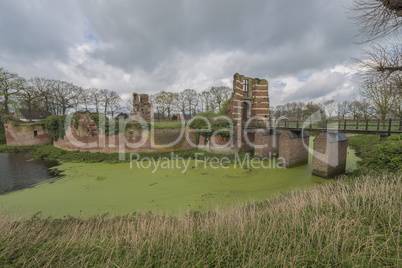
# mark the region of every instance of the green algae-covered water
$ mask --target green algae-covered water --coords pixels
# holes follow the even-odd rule
[[[154,163],[149,161],[128,163],[111,164],[99,163],[94,164],[76,163],[66,163],[57,167],[66,176],[50,184],[46,182],[35,187],[7,194],[0,195],[0,210],[15,212],[27,216],[39,212],[46,217],[80,216],[85,217],[108,213],[112,215],[121,215],[141,211],[151,211],[155,213],[167,213],[175,215],[191,210],[211,210],[217,207],[224,208],[230,205],[241,204],[251,201],[258,201],[273,197],[292,190],[327,182],[327,180],[311,175],[311,158],[309,164],[289,169],[277,168],[274,162],[265,161],[260,164],[257,160],[253,166],[247,166],[240,162],[215,168],[218,164],[208,165],[201,161],[191,160],[186,160],[187,170],[184,166],[183,160],[162,160],[156,172]],[[358,159],[354,154],[353,150],[349,149],[347,169],[354,169]]]

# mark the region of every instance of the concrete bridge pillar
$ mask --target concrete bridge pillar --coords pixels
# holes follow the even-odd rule
[[[285,162],[284,163],[285,167],[290,168],[295,166],[307,164],[308,160],[309,151],[308,153],[309,143],[309,133],[305,131],[294,131],[286,130],[280,135],[279,148],[279,157],[283,158]]]
[[[279,138],[282,132],[280,130],[272,129],[258,129],[255,135],[254,146],[255,146],[254,155],[258,157],[263,158],[274,156],[274,155],[277,156],[279,152]]]
[[[325,178],[329,178],[344,172],[346,168],[347,151],[348,139],[344,133],[331,133],[321,132],[314,140],[313,149],[312,174],[321,177]]]

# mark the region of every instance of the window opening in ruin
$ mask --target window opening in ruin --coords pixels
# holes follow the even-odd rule
[[[243,91],[248,92],[249,90],[249,80],[248,79],[244,79],[243,84]]]
[[[34,131],[34,137],[37,137],[38,134],[37,131]]]
[[[247,102],[243,102],[243,118],[242,118],[244,122],[248,120],[249,118],[249,112],[250,106]]]

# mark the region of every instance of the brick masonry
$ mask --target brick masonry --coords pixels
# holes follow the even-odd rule
[[[290,131],[288,130],[283,132],[280,136],[279,145],[279,157],[282,157],[284,159],[285,167],[290,168],[295,166],[307,164],[308,162],[308,158],[309,136],[306,131],[304,135],[299,131]],[[294,138],[294,136],[299,136],[298,138]],[[305,137],[299,137],[303,135]]]
[[[348,140],[336,141],[329,141],[327,137],[327,133],[321,132],[314,140],[313,149],[312,174],[321,177],[326,178],[330,178],[344,172],[346,168],[347,152]]]
[[[149,101],[149,96],[146,94],[141,94],[133,93],[133,112],[136,117],[143,120],[148,121],[152,120],[154,116],[153,107],[153,106]]]
[[[253,141],[255,133],[243,133],[244,125],[250,117],[254,117],[249,124],[253,125],[255,120],[260,119],[264,119],[269,120],[269,100],[268,89],[269,85],[267,80],[263,79],[246,77],[237,73],[235,73],[233,81],[233,92],[227,107],[227,115],[237,122],[235,129],[236,141],[236,147],[242,150],[246,150],[251,148],[245,142],[246,136]]]
[[[20,126],[11,121],[7,121],[9,122],[4,125],[5,129],[6,141],[8,146],[15,146],[34,145],[38,145],[51,144],[51,139],[47,131],[43,130],[42,126],[34,126],[36,125],[28,126]]]
[[[281,132],[279,131],[268,131],[260,129],[256,132],[255,137],[254,145],[255,143],[254,155],[258,157],[263,158],[274,156],[279,154],[279,140]]]
[[[195,143],[195,137],[194,133],[188,133],[188,135],[180,128],[157,129],[151,130],[139,130],[133,127],[118,135],[107,136],[98,132],[96,125],[93,129],[92,124],[88,124],[88,120],[80,118],[77,129],[72,125],[67,132],[67,137],[61,138],[53,142],[53,146],[63,149],[73,151],[104,152],[102,153],[135,152],[170,152],[188,150],[194,148],[191,143]],[[47,131],[40,126],[20,126],[16,125],[10,120],[5,126],[6,137],[7,145],[11,146],[51,144],[51,139]]]

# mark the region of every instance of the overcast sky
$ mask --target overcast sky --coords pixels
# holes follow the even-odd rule
[[[360,56],[360,50],[355,43],[357,30],[348,16],[348,10],[351,0],[202,0],[68,0],[64,1],[44,0],[0,0],[0,66],[27,78],[36,76],[68,81],[80,86],[113,89],[126,98],[134,91],[151,94],[162,90],[178,92],[185,89],[192,88],[200,92],[213,86],[232,85],[233,74],[238,73],[251,77],[265,78],[269,81],[271,105],[275,106],[290,101],[321,101],[332,98],[339,100],[350,99],[354,95],[353,71],[350,67],[351,58]]]

